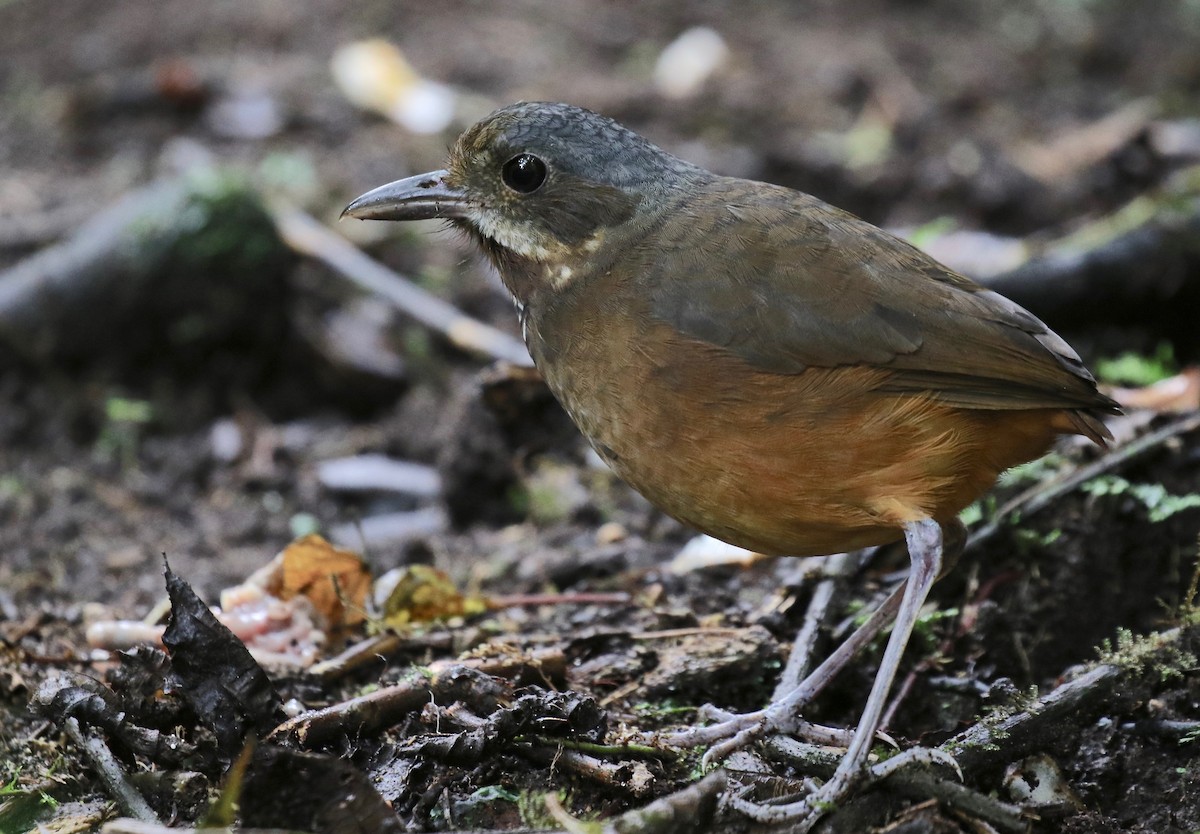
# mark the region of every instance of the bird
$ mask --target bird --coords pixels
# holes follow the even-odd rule
[[[1104,447],[1112,437],[1102,418],[1118,411],[1068,343],[1021,306],[942,265],[900,238],[811,195],[784,186],[719,175],[682,160],[608,117],[565,103],[521,102],[498,109],[464,131],[450,151],[446,168],[382,185],[351,201],[342,216],[380,220],[443,219],[476,242],[515,301],[524,341],[545,382],[600,457],[624,480],[665,513],[717,539],[765,554],[805,557],[905,540],[911,564],[909,577],[865,624],[787,696],[762,710],[678,734],[680,744],[722,742],[724,752],[764,732],[798,732],[798,711],[891,619],[893,630],[858,725],[833,777],[785,810],[803,831],[867,779],[870,748],[906,644],[932,583],[952,566],[966,538],[958,513],[986,492],[1004,470],[1044,455],[1058,435],[1080,434]],[[776,811],[760,811],[758,819],[779,819]]]

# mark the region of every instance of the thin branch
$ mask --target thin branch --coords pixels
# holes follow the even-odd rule
[[[966,548],[973,548],[994,536],[1009,517],[1018,512],[1026,516],[1039,511],[1087,481],[1120,468],[1137,458],[1161,446],[1172,439],[1200,428],[1200,411],[1184,416],[1117,449],[1059,478],[1036,486],[1017,496],[998,509],[992,519],[969,536]]]
[[[281,238],[297,252],[318,259],[359,286],[386,299],[412,318],[441,334],[457,347],[475,354],[520,365],[532,364],[525,346],[512,336],[466,315],[452,305],[420,288],[404,277],[369,257],[343,237],[330,230],[309,215],[297,209],[276,204],[269,207]]]
[[[86,735],[76,718],[67,718],[62,725],[66,733],[81,750],[110,794],[124,813],[144,823],[158,823],[158,818],[145,800],[127,780],[121,767],[106,744],[100,739]]]

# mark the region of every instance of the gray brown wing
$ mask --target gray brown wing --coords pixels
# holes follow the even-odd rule
[[[652,250],[638,252],[646,273],[651,314],[695,338],[727,349],[757,368],[774,373],[798,373],[806,368],[866,364],[893,370],[880,390],[899,393],[927,392],[948,403],[975,409],[1071,408],[1112,410],[1113,402],[1096,391],[1095,381],[1070,346],[1025,309],[949,270],[910,245],[865,222],[800,192],[738,180],[720,179],[658,232]]]

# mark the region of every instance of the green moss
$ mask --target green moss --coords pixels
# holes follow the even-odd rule
[[[631,710],[638,716],[649,718],[669,718],[681,714],[692,714],[696,712],[697,708],[691,705],[683,704],[668,699],[663,701],[655,702],[640,702],[633,705]]]
[[[1197,658],[1191,653],[1179,648],[1171,632],[1137,636],[1127,629],[1117,629],[1115,641],[1107,640],[1102,643],[1099,652],[1101,661],[1126,669],[1145,669],[1153,673],[1163,682],[1184,677],[1197,666]]]

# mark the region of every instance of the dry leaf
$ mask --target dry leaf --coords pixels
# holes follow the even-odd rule
[[[466,595],[460,592],[446,573],[427,565],[414,565],[398,569],[380,580],[381,586],[390,580],[395,583],[386,594],[386,598],[381,607],[384,621],[389,626],[395,627],[481,613],[489,609],[487,601],[483,597]]]
[[[1141,388],[1114,388],[1108,393],[1123,407],[1129,409],[1147,409],[1159,412],[1182,413],[1200,409],[1200,367],[1190,367],[1175,375]]]
[[[296,540],[286,547],[278,558],[277,568],[265,579],[264,588],[269,594],[284,600],[303,595],[323,617],[331,630],[354,626],[365,620],[366,598],[372,579],[366,565],[358,554],[336,547],[319,535],[309,534]]]

